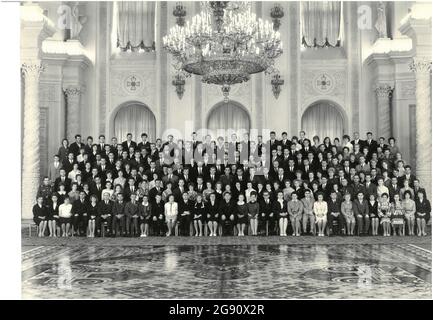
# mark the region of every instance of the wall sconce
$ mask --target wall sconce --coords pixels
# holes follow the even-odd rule
[[[275,74],[272,78],[271,83],[272,87],[272,91],[274,95],[275,99],[278,99],[279,95],[281,91],[281,86],[284,85],[284,80],[282,79],[281,78],[280,74]]]
[[[186,11],[182,4],[179,2],[177,3],[176,4],[175,8],[173,11],[173,16],[177,17],[176,18],[176,24],[181,27],[184,26],[185,22]]]
[[[283,9],[279,4],[275,4],[275,5],[271,10],[270,15],[273,21],[273,27],[274,31],[278,31],[281,24],[280,19],[284,17],[284,13]]]
[[[175,90],[179,99],[181,100],[185,91],[185,83],[186,83],[185,79],[182,75],[178,74],[176,74],[173,79],[172,83],[175,87]]]

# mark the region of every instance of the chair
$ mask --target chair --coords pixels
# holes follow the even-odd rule
[[[102,223],[101,226],[101,237],[105,237],[105,231],[106,227],[108,230],[108,224],[106,221]]]
[[[36,229],[36,235],[38,232],[38,226],[32,221],[28,223],[29,233],[29,237],[33,236],[32,235],[32,228],[35,227]]]

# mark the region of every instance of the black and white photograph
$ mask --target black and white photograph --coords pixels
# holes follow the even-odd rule
[[[431,235],[432,167],[432,1],[30,1],[0,4],[17,9],[19,67],[14,71],[15,99],[20,121],[9,124],[16,129],[16,163],[2,166],[3,171],[15,171],[20,189],[2,191],[3,198],[17,197],[17,209],[5,212],[20,225],[15,232],[20,252],[19,299],[28,300],[182,300],[242,300],[245,305],[250,300],[432,300],[432,239]],[[191,315],[198,318],[207,311],[190,309]],[[248,311],[220,308],[233,315]],[[181,308],[174,308],[169,315],[183,314]],[[261,305],[250,305],[257,312],[263,312]]]

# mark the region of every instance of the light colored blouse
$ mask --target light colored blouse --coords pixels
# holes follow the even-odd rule
[[[177,216],[178,212],[178,204],[175,202],[172,203],[168,202],[164,204],[164,211],[167,218],[172,218]]]
[[[70,218],[72,215],[71,210],[72,208],[72,204],[63,204],[59,206],[59,217],[64,218]]]
[[[323,201],[316,201],[313,206],[313,210],[316,216],[316,217],[321,218],[326,217],[328,211],[328,207],[327,202]]]
[[[344,216],[347,216],[352,217],[354,215],[353,210],[353,205],[352,201],[348,202],[344,201],[341,204],[341,211]]]

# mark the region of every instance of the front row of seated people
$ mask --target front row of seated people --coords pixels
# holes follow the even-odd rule
[[[380,234],[386,237],[393,235],[413,235],[426,236],[426,224],[430,218],[431,206],[423,191],[419,191],[414,201],[410,191],[404,192],[402,200],[399,193],[395,193],[392,200],[387,192],[382,194],[377,198],[372,194],[365,200],[363,192],[358,192],[353,202],[350,193],[346,193],[340,201],[336,191],[330,193],[330,199],[325,202],[323,193],[319,191],[315,195],[307,188],[302,199],[298,199],[298,193],[294,191],[287,197],[281,189],[275,193],[264,191],[261,195],[254,191],[249,194],[247,200],[245,193],[240,193],[235,200],[230,192],[210,193],[207,197],[197,193],[195,201],[191,201],[189,192],[183,192],[181,201],[176,202],[174,195],[170,194],[164,203],[161,194],[156,194],[154,202],[150,204],[148,194],[138,201],[136,194],[131,194],[129,202],[125,202],[123,193],[118,193],[114,202],[109,191],[103,191],[101,201],[94,195],[90,195],[90,201],[86,200],[87,195],[85,191],[79,191],[79,198],[72,203],[68,196],[64,197],[56,193],[52,194],[49,206],[44,205],[44,198],[40,195],[33,209],[34,221],[39,227],[39,237],[44,236],[48,227],[50,237],[60,236],[64,237],[85,235],[89,237],[101,236],[101,229],[108,236],[117,237],[121,236],[178,235],[186,236],[249,235],[256,236],[260,234],[286,236],[290,234],[297,236],[310,234],[319,236],[332,235],[355,236],[355,229],[358,236],[367,235],[376,236]]]

